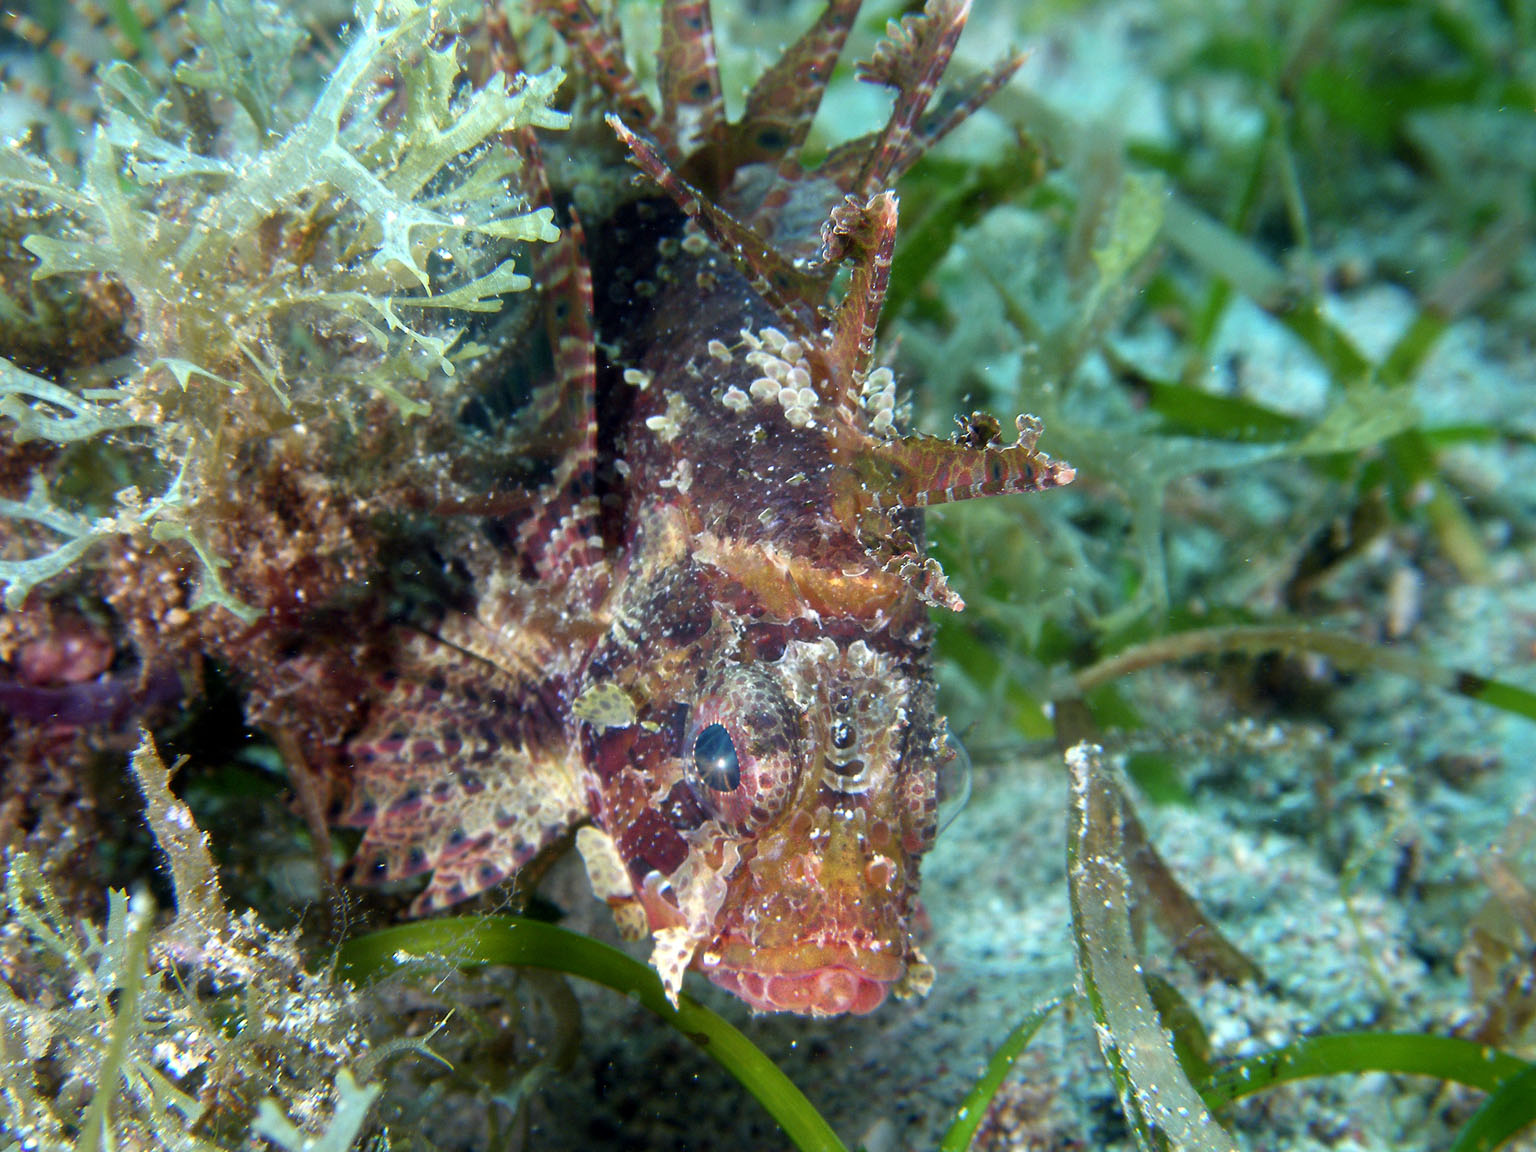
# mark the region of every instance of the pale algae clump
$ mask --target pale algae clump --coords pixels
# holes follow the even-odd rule
[[[0,517],[26,528],[36,554],[0,553],[5,605],[17,609],[33,587],[71,567],[99,540],[131,532],[182,542],[198,555],[202,576],[199,600],[249,614],[221,582],[204,526],[238,493],[227,491],[242,448],[281,429],[300,429],[320,446],[326,429],[353,422],[370,399],[386,396],[404,417],[425,414],[452,384],[464,312],[497,312],[504,294],[529,286],[513,266],[518,243],[557,239],[550,208],[531,210],[515,190],[522,158],[501,143],[502,134],[529,127],[564,128],[569,117],[550,108],[560,71],[466,83],[454,0],[386,0],[360,6],[348,39],[318,92],[299,91],[293,68],[311,38],[285,6],[258,0],[214,0],[190,14],[191,54],[160,82],[125,61],[99,71],[100,118],[77,174],[13,141],[0,152],[0,188],[48,227],[23,241],[37,261],[33,277],[104,277],[131,296],[132,357],[95,366],[90,379],[50,380],[0,360],[0,416],[14,441],[134,444],[155,461],[97,509],[64,506],[39,473],[27,499],[0,499]]]
[[[412,1041],[371,1047],[366,1028],[373,1009],[348,985],[307,967],[295,933],[270,931],[250,912],[236,915],[227,910],[206,838],[169,786],[170,774],[147,733],[131,759],[149,825],[168,862],[177,907],[174,921],[157,929],[149,895],[111,890],[104,925],[71,917],[30,855],[12,857],[3,878],[4,931],[0,948],[0,1150],[170,1148],[212,1152],[253,1145],[255,1135],[286,1151],[351,1148],[369,1117],[381,1060],[423,1046]]]

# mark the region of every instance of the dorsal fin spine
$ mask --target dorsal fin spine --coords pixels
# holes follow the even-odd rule
[[[666,0],[663,7],[660,87],[663,122],[672,126],[676,150],[684,154],[714,137],[716,126],[723,120],[723,104],[716,51],[708,0]]]
[[[548,17],[557,30],[588,62],[593,79],[609,97],[619,114],[629,121],[646,124],[652,128],[665,146],[673,144],[669,126],[659,118],[624,57],[623,42],[615,18],[600,19],[586,0],[543,0],[538,6]]]
[[[809,267],[800,267],[785,258],[774,246],[680,177],[663,156],[657,144],[632,131],[617,116],[608,116],[608,123],[629,149],[632,161],[696,222],[719,248],[731,256],[747,275],[753,289],[797,336],[808,336],[818,330],[816,304],[826,293],[828,280]]]
[[[853,184],[852,192],[867,197],[889,186],[899,172],[901,159],[908,154],[911,137],[935,91],[969,15],[969,0],[929,0],[921,16],[909,16],[891,25],[887,38],[878,45],[873,56],[861,69],[862,78],[896,87],[898,93],[890,118],[878,135]]]
[[[824,230],[824,256],[829,264],[852,254],[854,266],[846,295],[837,310],[831,356],[844,387],[849,390],[864,376],[872,360],[876,331],[887,291],[897,228],[897,198],[893,192],[884,192],[862,204],[852,195],[834,211]]]

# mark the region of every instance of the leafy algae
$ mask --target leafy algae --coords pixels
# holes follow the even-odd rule
[[[521,161],[516,149],[489,146],[500,134],[524,128],[563,128],[568,118],[549,106],[563,75],[556,69],[510,81],[499,72],[479,86],[463,83],[455,6],[443,0],[395,0],[362,8],[343,52],[313,98],[301,96],[292,81],[295,59],[310,37],[283,6],[258,0],[220,0],[192,14],[193,54],[167,77],[154,77],[121,60],[103,68],[99,80],[100,117],[78,175],[14,143],[0,154],[0,184],[21,204],[50,206],[45,228],[22,241],[37,262],[32,277],[106,277],[132,298],[130,363],[96,365],[78,381],[52,381],[7,361],[0,364],[0,409],[17,444],[36,437],[61,444],[123,436],[150,453],[155,467],[138,466],[139,481],[93,511],[60,507],[39,475],[28,499],[0,501],[0,517],[41,528],[45,550],[0,562],[6,605],[17,608],[33,587],[69,568],[100,539],[147,530],[158,541],[182,540],[198,555],[204,580],[199,601],[254,615],[224,584],[207,537],[208,522],[240,494],[228,490],[231,471],[250,444],[291,428],[323,444],[326,430],[355,420],[373,397],[385,396],[404,417],[428,414],[454,377],[462,313],[493,312],[530,281],[516,269],[516,244],[556,239],[551,209],[529,210],[513,186]]]

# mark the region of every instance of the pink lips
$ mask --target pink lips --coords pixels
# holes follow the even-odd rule
[[[841,966],[825,966],[803,972],[786,974],[767,974],[744,970],[718,969],[709,973],[709,978],[719,986],[737,995],[757,1011],[770,1012],[786,1011],[808,1016],[859,1015],[871,1012],[884,1001],[888,985],[854,969]]]

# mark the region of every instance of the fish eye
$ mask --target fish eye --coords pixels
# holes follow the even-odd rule
[[[739,788],[741,779],[739,758],[732,738],[724,726],[719,723],[712,723],[701,730],[694,744],[693,757],[699,780],[711,790],[718,793],[731,793]]]
[[[728,667],[695,701],[686,738],[678,750],[683,779],[695,798],[720,827],[740,836],[753,833],[780,815],[794,793],[803,758],[800,719],[773,673],[753,663]]]

